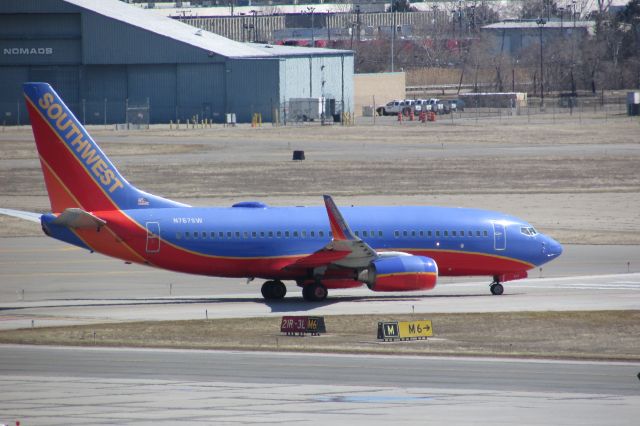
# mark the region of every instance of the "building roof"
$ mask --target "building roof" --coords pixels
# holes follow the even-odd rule
[[[267,48],[263,45],[256,45],[249,43],[238,42],[224,37],[160,15],[149,13],[141,8],[132,6],[117,0],[62,0],[65,2],[104,16],[183,43],[229,58],[265,58],[283,56],[300,56],[338,54],[352,52],[327,49],[292,47],[288,49],[280,49],[279,47]]]

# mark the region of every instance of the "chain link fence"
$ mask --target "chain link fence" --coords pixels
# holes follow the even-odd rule
[[[623,118],[634,119],[627,113],[627,99],[623,96],[600,96],[571,97],[557,96],[551,97],[545,96],[544,102],[539,98],[533,98],[529,97],[526,103],[509,107],[485,106],[477,105],[472,101],[458,102],[455,109],[437,115],[435,121],[443,125],[475,121],[477,123],[487,122],[540,123],[565,123],[573,121],[578,122],[596,119],[618,119]],[[405,124],[412,121],[419,122],[420,118],[419,114],[415,113],[412,120],[410,114],[404,114],[400,117],[363,116],[357,118],[357,123],[363,125],[386,124],[386,125]]]
[[[138,100],[87,100],[83,99],[78,102],[65,102],[81,123],[92,125],[115,125],[119,128],[131,128],[144,129],[155,123],[224,123],[226,113],[235,113],[238,123],[250,123],[255,114],[260,114],[264,122],[270,122],[276,125],[296,125],[317,122],[324,123],[341,122],[343,112],[353,113],[349,108],[345,108],[343,102],[332,98],[293,98],[285,102],[272,101],[238,104],[226,111],[219,105],[208,103],[189,106],[172,106],[155,104],[150,99]],[[17,99],[14,101],[0,102],[0,125],[5,126],[25,125],[30,123],[24,99]]]

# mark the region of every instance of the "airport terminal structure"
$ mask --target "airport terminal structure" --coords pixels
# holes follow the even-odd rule
[[[4,0],[0,6],[0,123],[10,125],[28,123],[22,92],[22,83],[28,81],[48,82],[57,90],[81,121],[87,124],[105,124],[130,122],[155,123],[198,118],[224,123],[227,114],[234,113],[238,122],[250,122],[254,113],[260,113],[264,121],[286,121],[291,99],[317,99],[327,115],[353,111],[353,87],[354,59],[352,51],[242,43],[131,6],[116,0]]]

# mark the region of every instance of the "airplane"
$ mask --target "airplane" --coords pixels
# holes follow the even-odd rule
[[[4,209],[3,213],[38,221],[46,235],[88,250],[123,260],[179,272],[215,276],[266,280],[260,291],[266,300],[282,300],[288,290],[282,281],[293,281],[299,286],[305,301],[324,301],[329,290],[365,286],[376,292],[416,291],[434,289],[438,276],[491,276],[490,290],[493,295],[502,295],[504,282],[527,277],[527,271],[559,257],[564,249],[554,239],[539,232],[530,224],[513,216],[488,210],[423,206],[375,207],[337,207],[331,196],[324,195],[324,207],[271,207],[256,201],[239,202],[229,207],[194,207],[139,190],[124,178],[48,83],[24,83],[23,89],[52,211],[41,215]]]

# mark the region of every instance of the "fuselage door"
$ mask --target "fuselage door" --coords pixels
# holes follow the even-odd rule
[[[159,222],[146,222],[147,237],[146,244],[146,253],[158,253],[160,250],[160,226]]]
[[[504,224],[496,222],[493,222],[494,236],[494,249],[498,251],[499,250],[506,250],[506,232]]]

